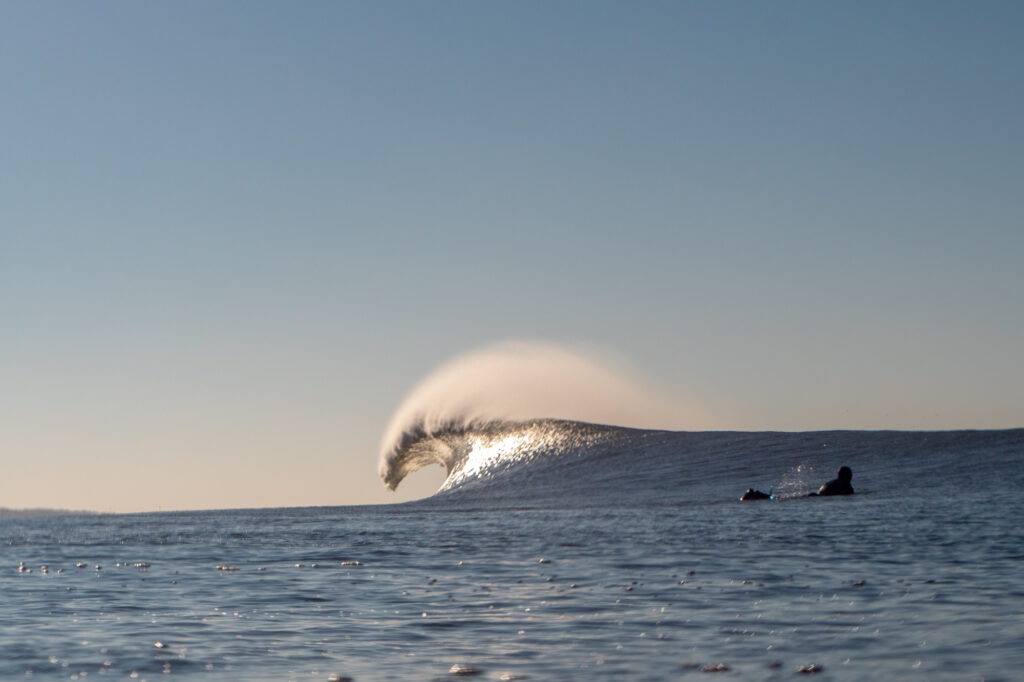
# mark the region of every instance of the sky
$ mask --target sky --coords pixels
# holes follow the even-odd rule
[[[1009,428],[1024,426],[1024,54],[1024,5],[1017,2],[353,2],[13,2],[0,7],[0,506],[121,511],[391,503],[429,495],[444,479],[439,468],[414,474],[393,494],[376,476],[381,438],[395,410],[418,382],[445,362],[507,340],[528,340],[612,356],[672,402],[696,407],[664,427],[796,430]]]

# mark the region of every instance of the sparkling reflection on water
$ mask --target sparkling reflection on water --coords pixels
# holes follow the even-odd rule
[[[852,498],[771,503],[516,510],[441,510],[410,505],[394,507],[274,510],[6,520],[0,528],[0,679],[25,678],[328,680],[332,675],[360,680],[448,679],[477,671],[480,678],[677,680],[718,664],[744,679],[792,679],[800,666],[818,666],[821,679],[906,678],[1013,679],[1024,666],[1024,587],[1020,505],[992,506],[979,496],[936,500],[863,495]]]

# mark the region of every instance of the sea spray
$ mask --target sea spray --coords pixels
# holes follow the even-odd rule
[[[396,411],[385,432],[380,449],[380,477],[393,490],[407,474],[430,464],[440,464],[451,474],[472,450],[486,444],[493,454],[509,423],[535,422],[533,428],[517,433],[520,440],[528,434],[538,437],[544,430],[538,424],[544,420],[559,419],[652,428],[691,428],[696,425],[693,411],[657,393],[621,362],[587,351],[574,351],[544,342],[504,342],[462,355],[440,367],[413,388]]]

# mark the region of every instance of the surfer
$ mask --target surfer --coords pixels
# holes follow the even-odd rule
[[[851,484],[852,475],[852,471],[848,466],[843,466],[838,471],[837,478],[829,481],[821,486],[817,493],[809,493],[809,496],[821,496],[850,495],[855,494]]]
[[[748,488],[740,499],[742,501],[764,500],[771,499],[771,495],[758,490]]]

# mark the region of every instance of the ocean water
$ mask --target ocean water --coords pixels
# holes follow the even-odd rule
[[[635,430],[549,420],[432,425],[406,430],[384,451],[381,476],[393,486],[414,469],[437,462],[450,471],[442,491],[427,500],[398,505],[81,516],[0,520],[0,679],[408,680],[495,679],[563,680],[802,679],[1024,680],[1024,430],[948,432],[697,433]],[[842,464],[853,468],[854,497],[806,498]],[[775,501],[739,502],[748,486],[774,492]]]

